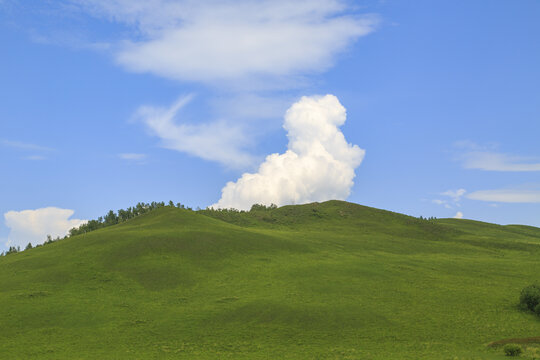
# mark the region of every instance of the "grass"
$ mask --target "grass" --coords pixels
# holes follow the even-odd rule
[[[519,290],[540,279],[540,229],[516,225],[503,226],[466,220],[445,219],[425,221],[399,214],[339,201],[331,201],[248,213],[195,212],[165,207],[120,224],[19,253],[0,258],[0,357],[12,359],[436,359],[505,359],[499,340],[536,337],[540,335],[540,318],[518,309]],[[523,357],[536,357],[532,342]]]

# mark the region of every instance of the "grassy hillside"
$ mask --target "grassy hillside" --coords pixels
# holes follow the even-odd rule
[[[540,229],[518,225],[502,226],[466,220],[445,219],[428,221],[339,201],[331,201],[248,213],[200,211],[195,212],[169,207],[161,208],[123,223],[19,253],[0,258],[0,358],[19,359],[335,359],[504,359],[501,347],[487,347],[489,343],[509,338],[540,337],[540,319],[517,308],[519,290],[540,278]],[[533,356],[534,342],[526,355]]]

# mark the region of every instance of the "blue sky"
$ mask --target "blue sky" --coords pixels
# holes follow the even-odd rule
[[[242,203],[233,198],[249,192],[244,204],[260,196],[262,202],[275,196],[282,204],[338,197],[354,202],[417,216],[452,217],[461,213],[464,218],[505,224],[516,223],[540,226],[540,30],[538,1],[347,1],[329,0],[299,1],[292,5],[284,1],[182,1],[94,0],[26,1],[0,0],[0,169],[0,213],[9,214],[0,219],[0,247],[41,239],[48,233],[63,233],[68,226],[141,201],[173,201],[202,208],[219,202],[226,182],[236,182],[225,205]],[[309,156],[295,158],[290,167],[275,165],[305,142],[310,146],[327,137],[327,121],[340,104],[347,110],[346,122],[330,128],[331,136],[344,136],[346,142],[324,148],[332,162],[315,163]],[[245,173],[258,175],[258,187],[249,189],[237,182]],[[320,115],[321,123],[307,139],[305,122]],[[334,165],[356,174],[353,186],[348,177],[336,179]],[[333,156],[342,150],[358,157],[363,149],[366,155],[350,161]],[[266,176],[259,169],[267,154],[282,154],[269,162]],[[273,180],[284,175],[290,183],[289,193]],[[333,94],[338,103],[317,96]]]

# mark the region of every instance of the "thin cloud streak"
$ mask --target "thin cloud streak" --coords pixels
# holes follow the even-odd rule
[[[465,140],[454,143],[454,147],[461,150],[456,159],[460,161],[464,169],[474,169],[486,171],[513,172],[529,172],[540,171],[540,159],[536,157],[519,156],[495,151],[497,144],[481,145],[468,140]]]
[[[24,157],[25,160],[36,161],[40,161],[48,159],[44,156],[40,155],[32,155]]]
[[[540,162],[531,162],[531,158],[524,157],[485,151],[473,151],[467,153],[462,156],[463,160],[463,167],[466,169],[477,169],[487,171],[516,172],[523,172],[540,171]]]
[[[30,143],[28,143],[17,141],[13,141],[4,139],[0,139],[0,144],[4,145],[3,146],[12,148],[22,150],[41,151],[46,152],[54,151],[54,149],[49,147],[46,147]]]
[[[490,202],[517,203],[540,203],[540,190],[520,189],[496,189],[494,190],[486,190],[476,191],[471,193],[466,196],[469,199]]]
[[[146,154],[134,153],[121,153],[117,155],[120,159],[127,160],[141,161],[146,159],[147,157],[147,155]]]

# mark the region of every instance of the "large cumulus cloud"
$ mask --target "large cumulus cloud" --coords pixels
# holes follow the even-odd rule
[[[287,130],[287,136],[289,140],[287,152],[280,154],[270,154],[260,166],[257,173],[245,173],[235,182],[228,182],[222,191],[221,199],[211,207],[223,208],[249,209],[254,203],[284,205],[347,198],[353,185],[355,169],[362,162],[365,152],[356,145],[349,144],[339,128],[346,120],[346,110],[334,95],[303,97],[287,110],[283,127]]]

